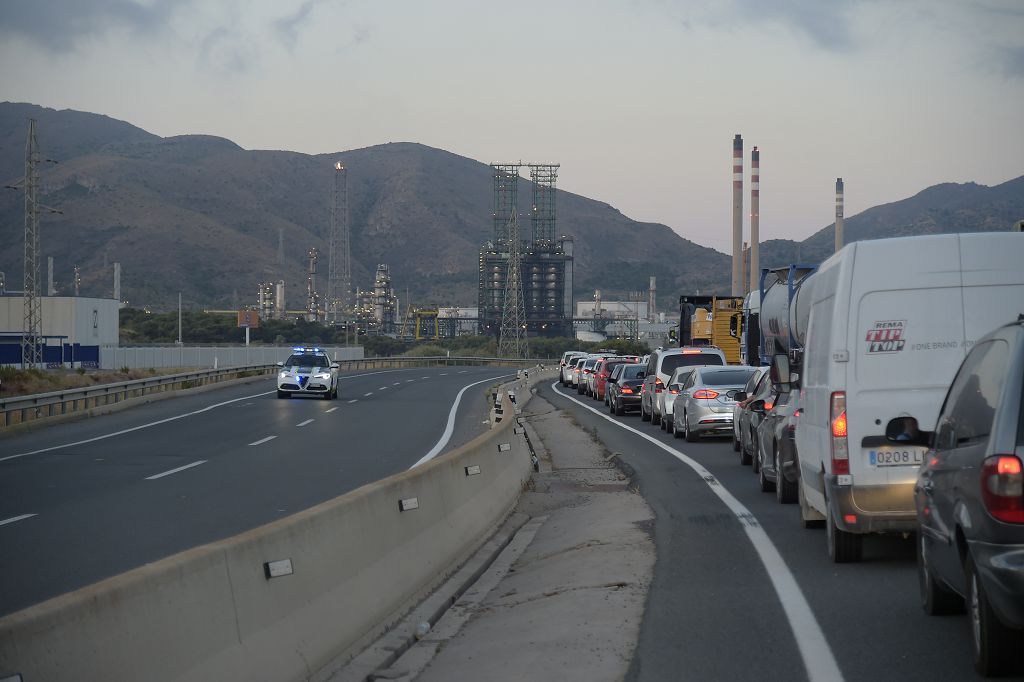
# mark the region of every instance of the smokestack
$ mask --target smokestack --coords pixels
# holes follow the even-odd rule
[[[277,315],[277,319],[281,320],[285,320],[285,281],[280,279],[275,288],[275,308]]]
[[[47,291],[47,296],[55,296],[56,292],[54,284],[54,258],[51,256],[48,257],[48,268]]]
[[[114,299],[120,303],[121,299],[121,264],[118,262],[114,262]]]
[[[750,227],[750,253],[749,292],[757,289],[759,285],[759,275],[760,271],[759,264],[759,149],[755,145],[752,150],[751,206]]]
[[[742,209],[743,171],[743,144],[741,135],[736,134],[733,143],[733,246],[732,280],[731,284],[732,296],[743,296],[743,285],[741,273],[742,245]]]
[[[656,316],[656,277],[651,275],[649,286],[648,313],[648,317],[651,322],[655,323],[657,319]]]
[[[844,237],[843,233],[844,225],[844,184],[842,178],[837,178],[836,183],[836,202],[835,225],[835,251],[840,250],[844,243]]]

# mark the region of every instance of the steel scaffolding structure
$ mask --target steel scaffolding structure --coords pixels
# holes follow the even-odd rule
[[[340,317],[351,304],[350,232],[348,214],[347,169],[342,163],[336,162],[334,167],[328,259],[328,275],[327,298],[328,315],[331,323],[337,324]]]
[[[534,250],[553,248],[555,244],[555,228],[556,222],[555,199],[557,175],[560,164],[529,164],[531,180],[533,184],[532,193],[533,197],[531,215],[532,237],[532,246]]]
[[[492,164],[494,188],[494,208],[493,213],[494,235],[494,245],[500,252],[508,249],[509,231],[513,218],[517,218],[518,208],[518,192],[519,174],[522,164]]]
[[[517,213],[514,209],[506,231],[508,245],[507,274],[499,339],[497,349],[498,358],[527,358],[529,353],[526,335],[526,316],[523,293],[519,234]]]

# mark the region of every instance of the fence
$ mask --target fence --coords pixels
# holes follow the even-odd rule
[[[144,368],[191,367],[230,367],[274,364],[287,358],[293,346],[244,346],[200,347],[168,346],[164,347],[104,347],[100,349],[99,366],[104,369],[119,369],[125,367],[132,369]],[[334,360],[354,360],[363,358],[363,347],[321,347]]]

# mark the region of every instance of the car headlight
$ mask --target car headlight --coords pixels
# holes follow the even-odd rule
[[[288,377],[289,373],[283,370],[279,372],[279,379],[284,379]]]
[[[323,379],[327,379],[331,377],[331,376],[330,372],[317,372],[315,375],[316,378]]]

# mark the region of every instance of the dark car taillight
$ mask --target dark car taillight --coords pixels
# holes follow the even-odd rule
[[[1010,523],[1024,523],[1024,470],[1020,459],[1011,455],[995,455],[984,460],[981,472],[981,489],[984,505],[989,514],[998,520]]]

